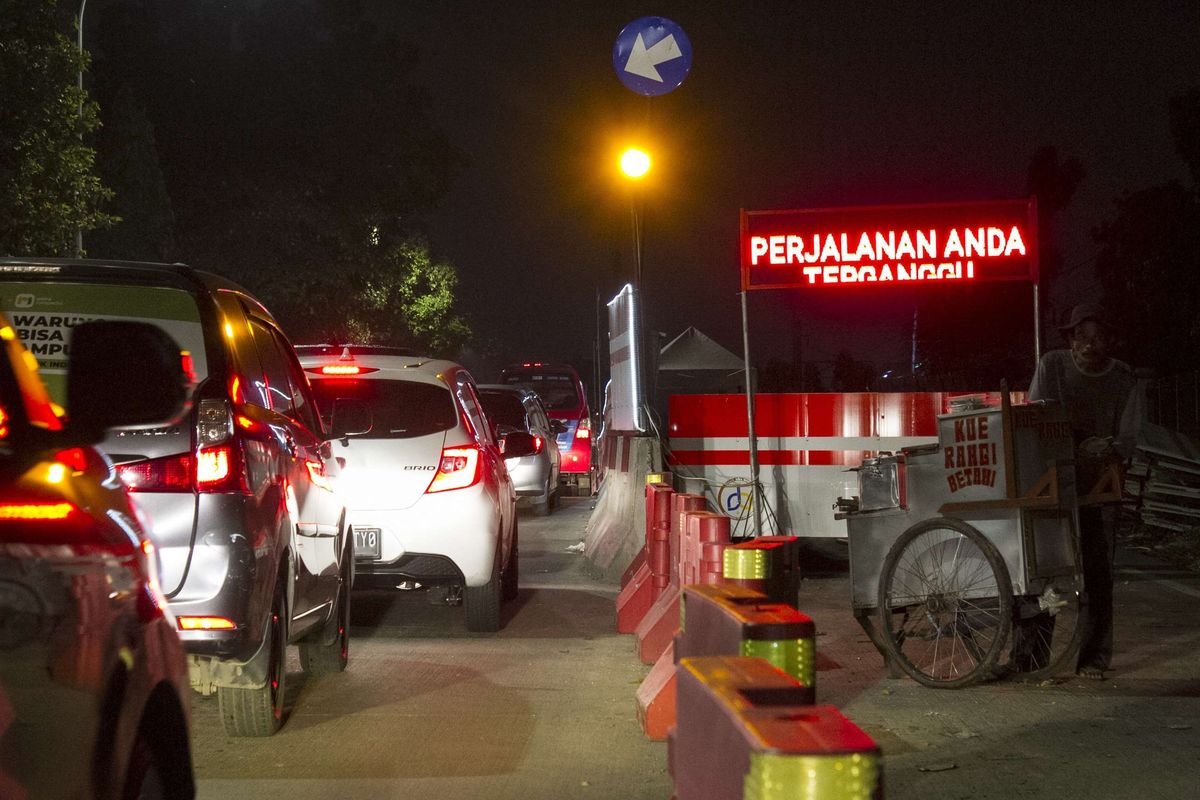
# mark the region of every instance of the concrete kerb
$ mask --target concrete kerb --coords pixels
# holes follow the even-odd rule
[[[621,436],[611,449],[611,456],[593,513],[586,528],[584,553],[592,565],[605,579],[618,580],[646,542],[644,495],[647,474],[662,471],[662,448],[656,437],[629,437]]]

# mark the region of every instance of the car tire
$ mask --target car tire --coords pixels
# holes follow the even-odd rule
[[[343,672],[348,667],[350,630],[351,584],[353,579],[352,554],[348,553],[344,556],[334,608],[325,624],[299,645],[299,652],[302,669],[310,675],[317,676]]]
[[[517,598],[519,591],[519,543],[517,522],[514,520],[511,550],[508,564],[503,570],[501,579],[502,587],[502,600],[511,602]]]
[[[548,482],[545,487],[544,494],[532,504],[532,509],[534,516],[541,517],[549,516],[551,512],[552,493]]]
[[[276,594],[267,631],[269,655],[266,681],[262,687],[218,687],[218,705],[226,735],[240,737],[265,737],[273,735],[282,726],[286,670],[286,607],[281,589]]]
[[[466,586],[464,592],[464,602],[466,613],[466,627],[469,632],[497,632],[500,628],[500,612],[502,587],[501,560],[501,554],[498,550],[494,559],[489,581],[484,585],[476,587]]]
[[[154,747],[144,734],[139,732],[126,772],[124,787],[120,796],[124,800],[170,800],[173,796],[167,789],[167,783],[158,763]]]

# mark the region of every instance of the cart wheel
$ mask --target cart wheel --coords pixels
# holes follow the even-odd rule
[[[914,524],[898,538],[885,559],[881,573],[878,604],[884,645],[901,668],[919,683],[934,688],[963,688],[993,675],[996,662],[1005,645],[1012,621],[1012,590],[1008,570],[996,547],[973,526],[954,518],[934,518]]]
[[[1074,586],[1057,587],[1038,596],[1019,598],[1014,604],[1012,615],[1013,621],[1012,649],[1005,671],[1009,676],[1024,680],[1042,680],[1063,673],[1074,673],[1076,658],[1089,622],[1088,616],[1087,595]]]

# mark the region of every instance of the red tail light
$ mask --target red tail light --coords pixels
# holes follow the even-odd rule
[[[236,623],[227,618],[212,616],[180,616],[176,618],[180,630],[229,630],[236,629]]]
[[[196,481],[198,486],[204,487],[226,481],[231,473],[231,450],[227,445],[209,448],[203,448],[197,453],[196,468]]]
[[[194,457],[190,454],[181,454],[120,465],[116,468],[119,476],[131,492],[175,492],[196,490],[203,493],[215,493],[248,491],[243,468],[239,442],[200,448]]]
[[[367,374],[378,371],[378,368],[364,367],[348,364],[332,364],[319,367],[306,368],[307,372],[328,376],[355,376]]]
[[[533,439],[534,441],[534,453],[539,454],[543,451],[544,443],[543,438],[539,435],[534,435]]]
[[[62,521],[73,515],[78,514],[78,510],[72,503],[64,502],[0,502],[0,522],[21,521]]]
[[[138,543],[136,536],[109,525],[98,524],[86,513],[72,503],[58,498],[10,497],[0,500],[0,543],[17,542],[32,545],[61,545],[80,546],[87,549],[97,548],[120,555],[134,554]]]
[[[478,483],[480,476],[480,449],[474,446],[443,448],[439,467],[426,493],[433,493],[470,487]]]
[[[118,475],[131,492],[191,491],[192,487],[192,456],[188,453],[121,465],[117,467]]]

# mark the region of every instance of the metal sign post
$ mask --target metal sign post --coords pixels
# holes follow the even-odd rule
[[[757,439],[755,424],[755,408],[749,340],[747,294],[744,289],[741,293],[742,327],[744,352],[745,386],[747,409],[749,453],[752,486],[751,491],[751,502],[753,507],[755,523],[755,536],[762,536],[762,518]]]

